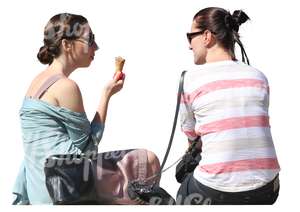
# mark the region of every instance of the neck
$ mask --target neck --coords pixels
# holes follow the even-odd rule
[[[67,77],[76,69],[76,67],[72,65],[67,63],[63,58],[59,57],[57,59],[56,57],[48,68],[47,70],[52,72],[53,73],[57,74],[61,74]]]
[[[222,61],[227,60],[233,60],[233,59],[230,54],[223,49],[224,48],[216,47],[217,46],[213,47],[207,51],[206,62],[206,63]]]

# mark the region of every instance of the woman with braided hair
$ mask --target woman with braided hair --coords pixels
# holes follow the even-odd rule
[[[202,158],[195,170],[186,177],[178,190],[177,199],[177,204],[272,204],[276,201],[279,191],[279,181],[278,174],[280,170],[270,130],[268,111],[269,101],[269,87],[267,79],[262,72],[250,66],[248,57],[238,34],[240,25],[249,19],[245,12],[238,10],[232,14],[224,9],[215,7],[210,7],[201,10],[194,16],[190,33],[186,33],[189,43],[194,55],[194,63],[199,66],[198,70],[186,72],[184,84],[184,92],[181,104],[181,127],[190,142],[196,140],[198,148],[202,150],[201,154]],[[235,46],[236,42],[240,47],[243,62],[239,62],[235,55]]]

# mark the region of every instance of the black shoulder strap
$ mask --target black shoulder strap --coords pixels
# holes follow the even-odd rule
[[[159,174],[160,173],[162,173],[163,168],[167,160],[172,144],[174,136],[177,123],[178,115],[180,106],[181,98],[181,97],[183,93],[184,80],[184,76],[186,72],[187,71],[183,71],[181,75],[178,91],[177,98],[177,102],[174,119],[171,133],[169,143],[164,157],[160,170]]]
[[[163,170],[164,166],[166,162],[171,148],[175,132],[179,110],[180,107],[181,97],[183,93],[184,80],[184,76],[186,72],[187,71],[183,71],[181,75],[178,91],[177,97],[177,101],[175,113],[171,134],[169,142],[164,158],[161,166],[159,171],[153,175],[143,180],[145,182],[149,181],[151,179],[161,176],[161,174],[165,171],[170,168],[170,167],[165,170]]]

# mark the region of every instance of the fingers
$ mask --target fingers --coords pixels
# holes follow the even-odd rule
[[[119,86],[123,87],[124,81],[123,80],[119,80],[116,84],[118,86]]]
[[[121,72],[116,72],[113,78],[114,80],[114,82],[118,82],[120,80],[124,80],[125,78],[125,74]]]
[[[121,72],[116,72],[116,73],[113,78],[114,82],[118,82],[119,81],[120,73]]]
[[[114,76],[112,80],[107,84],[106,89],[109,94],[109,96],[111,96],[120,91],[123,87],[125,79],[125,74],[124,74],[121,72],[117,72]],[[122,76],[119,75],[121,74]]]

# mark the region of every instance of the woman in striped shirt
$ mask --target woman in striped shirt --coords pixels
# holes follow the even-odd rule
[[[269,88],[267,80],[263,73],[249,65],[249,61],[239,37],[238,31],[241,24],[250,19],[242,10],[235,11],[232,15],[222,8],[210,7],[199,11],[194,17],[191,29],[191,33],[187,33],[190,47],[194,54],[194,63],[200,65],[198,70],[187,72],[185,78],[184,93],[181,104],[181,126],[189,141],[193,141],[198,137],[198,147],[202,148],[202,159],[194,171],[186,177],[178,191],[177,198],[177,204],[272,204],[276,201],[279,191],[279,183],[278,174],[280,169],[272,139],[270,129],[268,112],[269,96]],[[238,43],[242,51],[243,61],[247,60],[248,65],[237,61],[234,51],[235,43]]]

